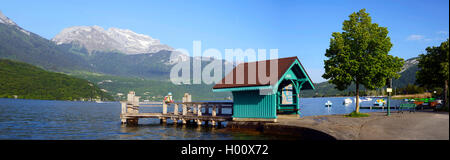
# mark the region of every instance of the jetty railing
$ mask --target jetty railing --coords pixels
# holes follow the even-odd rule
[[[180,120],[182,124],[193,123],[200,125],[204,122],[206,126],[209,123],[214,126],[216,123],[221,126],[221,122],[226,121],[232,121],[233,106],[233,102],[191,102],[191,95],[187,93],[183,96],[182,102],[176,102],[168,103],[162,102],[162,112],[158,113],[141,113],[139,112],[140,104],[145,105],[149,103],[139,103],[139,98],[141,97],[135,96],[134,92],[130,92],[127,97],[127,101],[122,101],[121,104],[122,109],[120,117],[123,124],[132,125],[138,124],[139,118],[155,118],[160,119],[160,123],[167,123],[167,119],[171,119],[175,125]],[[223,109],[231,109],[231,113],[228,114],[223,112]],[[173,107],[173,112],[168,112],[168,107]]]

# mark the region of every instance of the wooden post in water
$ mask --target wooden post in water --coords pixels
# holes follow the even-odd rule
[[[212,116],[215,117],[216,115],[216,106],[214,103],[212,111]],[[211,125],[214,126],[215,126],[215,121],[213,120],[211,120]]]
[[[162,104],[163,106],[163,112],[162,110],[163,114],[162,112],[163,115],[167,114],[167,103],[163,100]],[[163,124],[163,123],[167,123],[167,121],[165,117],[161,117],[160,119],[160,123]]]
[[[130,91],[127,96],[126,109],[126,113],[139,113],[139,96],[135,96],[135,92],[134,91]],[[129,125],[137,125],[138,123],[138,118],[128,118],[130,119],[126,119],[126,124]]]
[[[187,113],[187,108],[186,104],[183,103],[187,101],[187,96],[185,95],[188,93],[185,93],[185,94],[182,98],[182,114],[184,117]],[[182,119],[181,118],[182,124],[186,124],[186,120],[183,118]]]
[[[182,108],[182,114],[184,117],[187,113],[187,105],[183,103],[186,102],[187,102],[187,97],[188,99],[187,95],[188,97],[188,93],[185,93],[184,97],[182,97],[182,103],[183,101]]]
[[[174,104],[174,115],[178,115],[178,104]]]
[[[216,105],[213,105],[212,112],[212,116],[215,117],[216,115]]]
[[[125,115],[127,110],[127,106],[126,102],[121,101],[120,104],[121,102],[121,112],[122,116],[124,113]],[[121,116],[121,123],[124,124],[126,123],[126,119]]]
[[[197,106],[197,116],[200,116],[198,117],[202,116],[202,112],[201,107],[203,105],[199,104]],[[202,123],[203,122],[199,119],[196,120],[198,126],[200,126]]]
[[[176,118],[173,119],[173,124],[177,124],[178,123],[178,119]]]
[[[221,115],[222,113],[222,107],[224,106],[220,105],[218,107],[218,115]]]
[[[187,94],[186,101],[188,102],[192,102],[192,95],[188,93]],[[192,107],[192,105],[188,105],[188,111],[188,113],[190,109],[189,108],[190,107]]]
[[[197,106],[196,106],[193,104],[191,105],[193,114],[197,114]]]
[[[167,114],[167,103],[163,101],[162,105],[163,103],[163,114]]]
[[[197,106],[197,116],[202,116],[202,112],[201,107],[203,105],[199,104]]]

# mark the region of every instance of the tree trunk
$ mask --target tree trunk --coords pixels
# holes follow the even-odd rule
[[[444,106],[448,107],[449,103],[448,102],[448,80],[445,80],[444,95]]]
[[[354,83],[356,84],[356,111],[355,109],[356,113],[359,113],[359,83],[358,82]]]

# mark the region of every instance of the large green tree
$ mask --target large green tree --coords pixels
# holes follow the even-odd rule
[[[359,112],[359,86],[362,85],[367,89],[372,89],[384,87],[389,78],[398,78],[401,76],[398,74],[405,60],[388,54],[392,46],[392,44],[388,35],[388,31],[386,27],[381,27],[376,23],[372,23],[371,17],[366,13],[365,9],[361,9],[359,12],[353,13],[349,16],[349,20],[345,20],[343,23],[343,32],[333,32],[330,41],[330,45],[325,54],[329,59],[324,61],[325,65],[325,72],[322,77],[329,80],[330,83],[334,84],[337,89],[344,90],[353,83],[356,85],[356,112]]]
[[[444,98],[445,106],[449,107],[448,106],[448,91],[449,69],[449,39],[446,40],[448,41],[442,42],[440,46],[426,47],[427,54],[420,54],[418,59],[419,63],[418,65],[419,69],[416,75],[416,83],[427,88],[442,87],[444,88]]]

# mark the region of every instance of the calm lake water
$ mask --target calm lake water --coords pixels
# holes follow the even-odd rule
[[[97,103],[93,102],[50,101],[42,100],[0,99],[0,139],[43,139],[47,140],[62,139],[80,139],[84,140],[93,139],[142,139],[165,140],[190,140],[195,139],[212,140],[269,139],[277,139],[277,136],[256,134],[240,133],[228,133],[220,132],[218,127],[200,127],[181,125],[160,125],[158,119],[142,119],[139,121],[140,125],[136,127],[126,127],[120,123],[120,103],[116,102]],[[301,98],[301,108],[302,116],[320,115],[341,114],[349,113],[354,110],[355,104],[353,103],[347,106],[341,104],[345,98],[341,97],[336,98]],[[161,107],[141,107],[142,112],[161,112]],[[333,107],[327,107],[324,106],[327,100],[333,101]],[[362,102],[363,106],[371,105],[375,99],[371,102]],[[361,112],[370,112],[372,111],[379,112],[383,110],[361,110]],[[393,105],[398,105],[402,101],[394,100]]]

